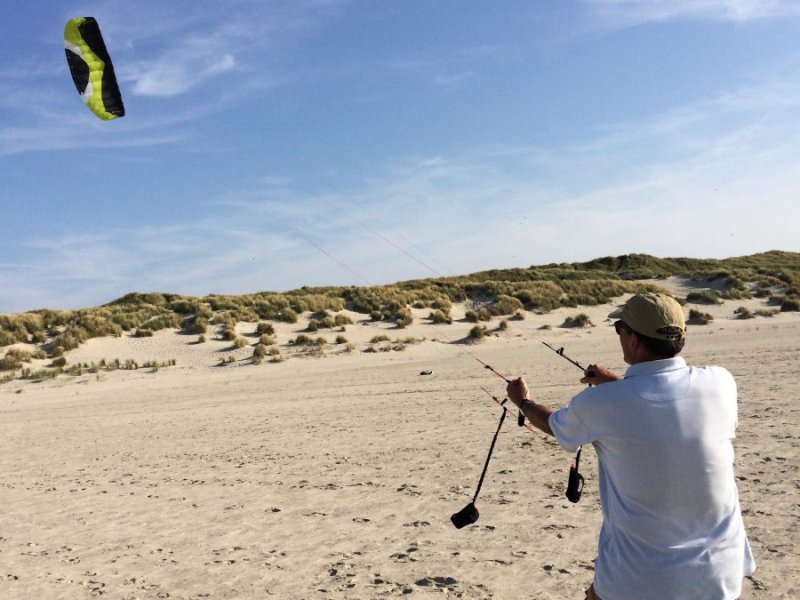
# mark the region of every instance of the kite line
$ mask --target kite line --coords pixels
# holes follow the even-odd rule
[[[484,387],[480,386],[503,410],[498,426],[493,438],[473,500],[459,512],[452,515],[451,520],[455,527],[461,528],[477,521],[479,513],[475,504],[486,474],[491,456],[508,410],[505,405],[507,398],[501,401]],[[350,220],[391,246],[441,279],[448,279],[445,275],[431,265],[415,256],[371,226],[313,190],[306,185],[295,181],[297,186],[315,198],[322,201],[347,216]],[[350,272],[369,286],[375,286],[372,282],[343,261],[304,234],[298,228],[275,215],[273,211],[266,209],[271,215],[296,233],[304,240],[327,257]],[[578,448],[574,463],[570,466],[566,496],[569,501],[575,503],[579,501],[583,490],[584,477],[578,472],[582,448]],[[523,327],[525,333],[580,369],[588,376],[593,376],[594,372],[591,368],[587,370],[582,365],[565,354],[563,347],[557,349],[545,341],[540,339]],[[462,348],[462,351],[495,376],[510,384],[510,379],[472,352]],[[489,303],[471,297],[465,288],[456,281],[449,281],[452,285],[461,291],[465,298],[482,307],[489,307]],[[518,426],[527,428],[530,432],[535,432],[534,428],[525,422],[525,418],[520,407],[518,414]],[[448,334],[440,332],[447,339],[454,343]],[[435,331],[439,331],[435,323],[429,324]]]

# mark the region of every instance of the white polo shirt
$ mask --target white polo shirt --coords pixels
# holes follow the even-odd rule
[[[563,449],[574,451],[582,444],[592,443],[598,456],[599,484],[604,520],[599,539],[594,586],[602,600],[733,600],[739,597],[743,577],[756,570],[743,524],[733,469],[734,453],[732,444],[737,423],[737,394],[735,381],[728,371],[719,367],[689,368],[681,357],[641,363],[629,367],[624,379],[584,390],[549,418],[550,426]]]

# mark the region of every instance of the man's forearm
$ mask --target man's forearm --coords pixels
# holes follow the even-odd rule
[[[549,435],[554,435],[549,425],[548,419],[553,410],[544,405],[535,403],[530,400],[524,400],[520,408],[525,416],[532,425]]]

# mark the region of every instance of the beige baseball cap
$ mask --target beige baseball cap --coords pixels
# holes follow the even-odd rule
[[[686,336],[686,328],[683,310],[680,304],[674,299],[668,295],[656,293],[637,294],[630,298],[621,310],[611,314],[621,320],[637,333],[657,340],[673,341],[681,339]]]

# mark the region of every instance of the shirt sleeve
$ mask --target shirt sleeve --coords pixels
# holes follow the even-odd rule
[[[567,406],[557,410],[550,415],[548,422],[557,440],[563,449],[572,452],[576,451],[579,447],[591,441],[589,429],[580,415],[580,399],[582,394],[578,394]]]

